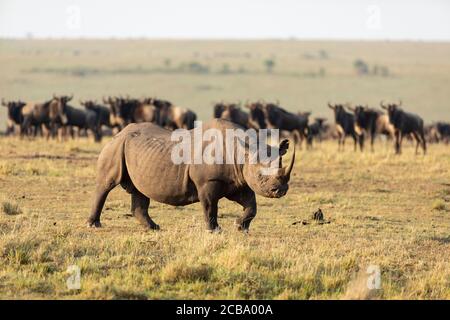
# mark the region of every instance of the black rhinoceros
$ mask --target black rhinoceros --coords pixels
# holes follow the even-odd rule
[[[202,205],[208,230],[220,230],[217,220],[218,202],[223,196],[241,205],[244,210],[242,217],[237,220],[239,230],[248,231],[250,223],[256,214],[257,209],[255,193],[264,197],[277,198],[284,196],[288,189],[288,185],[295,158],[295,149],[289,165],[283,168],[281,156],[286,154],[289,145],[288,140],[283,140],[276,149],[276,165],[272,175],[264,174],[263,169],[267,169],[270,164],[250,161],[252,151],[248,144],[237,143],[235,148],[243,148],[246,157],[244,162],[226,163],[188,163],[174,164],[172,156],[173,149],[179,142],[171,140],[172,132],[151,123],[129,124],[104,147],[99,156],[95,199],[88,222],[89,226],[100,227],[100,215],[108,194],[118,183],[131,194],[131,213],[148,229],[160,229],[148,215],[149,199],[176,206],[182,206],[198,202]],[[202,131],[213,128],[225,135],[228,130],[243,129],[228,120],[214,119],[202,125]],[[200,145],[204,148],[208,143],[201,140]],[[193,146],[196,139],[192,138]]]

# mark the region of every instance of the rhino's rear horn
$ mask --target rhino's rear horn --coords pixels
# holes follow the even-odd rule
[[[284,175],[289,179],[292,171],[295,160],[295,146],[294,144],[293,153],[293,154],[290,162],[288,166],[284,168]]]

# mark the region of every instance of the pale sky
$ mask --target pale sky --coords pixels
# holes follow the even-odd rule
[[[81,37],[98,38],[126,38],[130,37],[165,38],[278,38],[319,39],[346,39],[369,40],[377,39],[406,40],[450,41],[450,0],[317,0],[313,1],[289,0],[126,0],[119,1],[97,0],[0,0],[0,38],[24,37],[28,34],[41,38],[77,38]]]

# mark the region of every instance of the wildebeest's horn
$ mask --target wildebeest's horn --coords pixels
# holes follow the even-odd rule
[[[72,93],[71,96],[68,97],[68,101],[71,101],[73,99],[74,95]]]
[[[333,107],[329,101],[328,103],[328,107],[331,109],[335,109],[334,106]]]
[[[355,111],[355,108],[354,108],[350,106],[346,106],[347,108],[348,109],[353,112]]]
[[[6,106],[7,105],[3,97],[1,100],[1,104],[4,106]]]
[[[285,176],[289,178],[295,161],[295,148],[296,150],[295,143],[293,149],[293,154],[289,165],[284,170],[284,172]]]
[[[80,105],[85,105],[85,101],[83,101],[80,99],[79,101]]]
[[[383,103],[383,99],[380,103],[381,108],[386,109],[387,109],[385,105]]]

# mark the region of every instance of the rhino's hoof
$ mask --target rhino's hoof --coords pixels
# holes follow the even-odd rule
[[[93,228],[100,228],[102,226],[100,222],[101,221],[95,221],[91,222],[88,222],[88,227]]]
[[[215,227],[217,228],[212,229],[208,229],[208,232],[211,233],[220,233],[222,232],[222,228],[219,226]]]
[[[248,232],[249,234],[249,229],[244,227],[245,226],[239,225],[237,227],[238,231],[240,231],[247,234]]]
[[[151,230],[158,231],[160,230],[160,226],[156,224],[154,224],[149,227]]]

